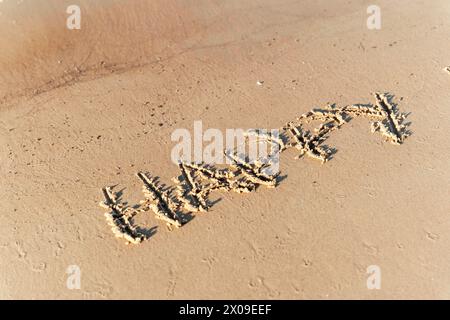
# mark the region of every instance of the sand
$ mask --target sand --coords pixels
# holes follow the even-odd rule
[[[82,12],[81,30],[68,30],[65,25],[69,1],[4,1],[0,3],[0,161],[0,299],[112,299],[116,298],[187,299],[235,298],[240,299],[323,299],[450,298],[449,205],[449,116],[450,87],[449,64],[450,4],[446,1],[378,1],[382,15],[382,29],[370,30],[366,27],[368,1],[129,1],[79,2]],[[142,180],[135,175],[141,171],[172,187],[185,182],[180,167],[171,162],[171,134],[177,127],[192,130],[194,121],[202,119],[205,128],[279,128],[297,119],[314,118],[315,126],[331,121],[330,104],[353,119],[320,129],[333,152],[299,143],[306,137],[291,127],[293,145],[280,153],[280,175],[274,188],[262,185],[248,193],[221,190],[208,193],[210,203],[180,226],[152,212],[160,209],[151,194],[144,198]],[[117,212],[144,236],[138,241],[114,236],[114,215],[107,221],[104,214],[112,209],[98,207],[110,186],[112,201],[121,200]],[[369,265],[381,269],[381,289],[368,290]],[[68,289],[67,282],[74,264],[81,272],[80,289]],[[406,119],[391,117],[382,95],[374,97],[375,92],[385,95]],[[384,118],[368,117],[364,105],[381,105]],[[143,200],[147,210],[135,214],[133,206]],[[407,124],[408,135],[398,135],[403,120]],[[184,185],[189,195],[205,199]]]

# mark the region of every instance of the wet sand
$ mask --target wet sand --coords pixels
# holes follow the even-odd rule
[[[245,298],[253,299],[428,298],[450,298],[448,192],[450,173],[448,168],[450,75],[443,69],[449,65],[450,5],[445,1],[381,1],[382,30],[368,30],[366,25],[368,1],[226,1],[105,1],[98,6],[79,1],[82,12],[81,30],[68,30],[65,25],[67,1],[45,1],[40,4],[4,0],[0,5],[0,47],[0,213],[0,298],[135,298],[174,299]],[[217,192],[211,197],[218,202],[182,227],[171,230],[152,214],[136,215],[136,223],[153,229],[149,239],[137,245],[127,244],[112,233],[97,202],[103,201],[102,187],[113,185],[131,205],[142,199],[142,182],[134,175],[147,170],[169,185],[180,170],[169,158],[173,147],[170,135],[177,127],[192,130],[194,121],[202,119],[204,128],[275,128],[312,110],[334,103],[339,107],[374,102],[373,92],[391,93],[399,110],[408,114],[410,135],[400,146],[385,142],[382,135],[370,133],[370,121],[358,116],[330,135],[325,143],[338,151],[325,163],[307,156],[297,159],[300,150],[288,149],[280,155],[281,182],[274,188],[261,188],[251,193]],[[68,266],[77,264],[81,271],[81,290],[69,290],[66,285]],[[367,290],[368,266],[379,265],[382,277],[380,290]]]

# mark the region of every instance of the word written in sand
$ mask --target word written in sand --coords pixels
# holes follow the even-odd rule
[[[271,166],[270,161],[250,160],[231,150],[225,150],[224,154],[232,163],[224,168],[219,168],[211,165],[179,162],[180,175],[174,178],[175,187],[167,187],[159,182],[157,178],[145,172],[137,172],[137,177],[142,181],[144,198],[137,206],[127,206],[121,200],[119,194],[113,192],[111,187],[102,188],[105,200],[99,204],[109,210],[104,214],[116,237],[123,238],[128,243],[138,244],[151,236],[153,228],[147,229],[136,227],[133,223],[133,218],[136,214],[144,212],[153,212],[156,218],[165,222],[170,229],[178,228],[189,222],[195,213],[208,211],[212,204],[209,199],[210,194],[215,191],[221,191],[243,193],[251,193],[261,186],[272,188],[277,186],[279,172],[275,173],[267,169]],[[409,123],[405,123],[406,114],[399,112],[390,95],[386,94],[374,93],[376,104],[363,104],[351,105],[339,108],[334,105],[329,105],[321,109],[314,109],[304,114],[293,121],[286,123],[280,130],[280,137],[276,142],[280,145],[276,152],[280,153],[289,148],[298,149],[298,158],[306,156],[316,159],[324,163],[331,159],[336,150],[323,144],[331,133],[339,129],[354,117],[368,117],[371,121],[372,132],[379,132],[388,141],[394,144],[401,144],[410,133],[407,129]],[[305,125],[317,120],[321,124],[312,131],[306,129]],[[273,143],[271,135],[260,134],[257,138]],[[273,155],[269,155],[269,159],[273,159]]]

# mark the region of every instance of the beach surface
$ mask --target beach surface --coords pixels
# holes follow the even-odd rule
[[[66,25],[68,1],[4,1],[0,2],[0,276],[0,299],[397,299],[450,299],[450,208],[449,197],[450,73],[444,69],[450,65],[450,3],[446,0],[380,0],[381,30],[370,30],[367,25],[369,1],[306,0],[194,1],[77,1],[81,11],[81,29],[69,30]],[[306,156],[297,160],[298,151],[290,149],[280,155],[280,180],[277,188],[260,188],[249,194],[218,192],[211,196],[216,202],[207,213],[199,213],[181,228],[169,228],[149,212],[136,215],[136,223],[153,231],[150,238],[136,246],[114,236],[98,203],[103,200],[102,187],[113,186],[131,206],[143,198],[137,171],[148,171],[168,185],[180,171],[171,159],[172,131],[183,128],[193,131],[194,121],[202,120],[204,129],[251,128],[278,128],[316,107],[375,103],[374,92],[389,93],[400,111],[406,113],[411,133],[400,146],[388,142],[378,133],[371,133],[369,119],[356,117],[332,133],[325,143],[338,151],[325,164]],[[367,283],[372,265],[381,272],[380,289],[369,289]],[[80,289],[67,286],[74,265],[81,272]]]

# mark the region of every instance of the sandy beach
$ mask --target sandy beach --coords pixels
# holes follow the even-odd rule
[[[367,24],[369,1],[308,0],[288,1],[271,0],[229,1],[196,0],[114,1],[79,1],[81,29],[67,28],[69,0],[28,1],[4,0],[0,2],[0,276],[0,299],[450,299],[449,135],[450,101],[450,2],[443,0],[379,0],[381,29],[369,29]],[[274,189],[263,185],[246,194],[223,189],[211,193],[209,211],[192,213],[192,219],[178,228],[156,217],[150,209],[135,216],[133,223],[146,229],[146,239],[135,245],[115,236],[104,214],[112,210],[98,206],[105,199],[101,189],[110,185],[130,207],[144,199],[139,172],[148,172],[166,185],[176,185],[172,178],[180,176],[180,169],[170,158],[175,144],[170,137],[177,128],[193,131],[195,121],[202,121],[203,129],[256,128],[279,128],[312,110],[332,105],[337,115],[347,117],[342,126],[331,127],[324,143],[334,149],[327,162],[313,157],[315,151],[293,147],[280,152],[279,175]],[[395,144],[382,130],[392,113],[377,120],[352,110],[351,106],[387,107],[373,94],[380,93],[404,118],[408,132]],[[379,288],[369,288],[368,281],[374,266],[380,273]],[[79,272],[78,287],[70,287],[69,281],[75,268]]]

